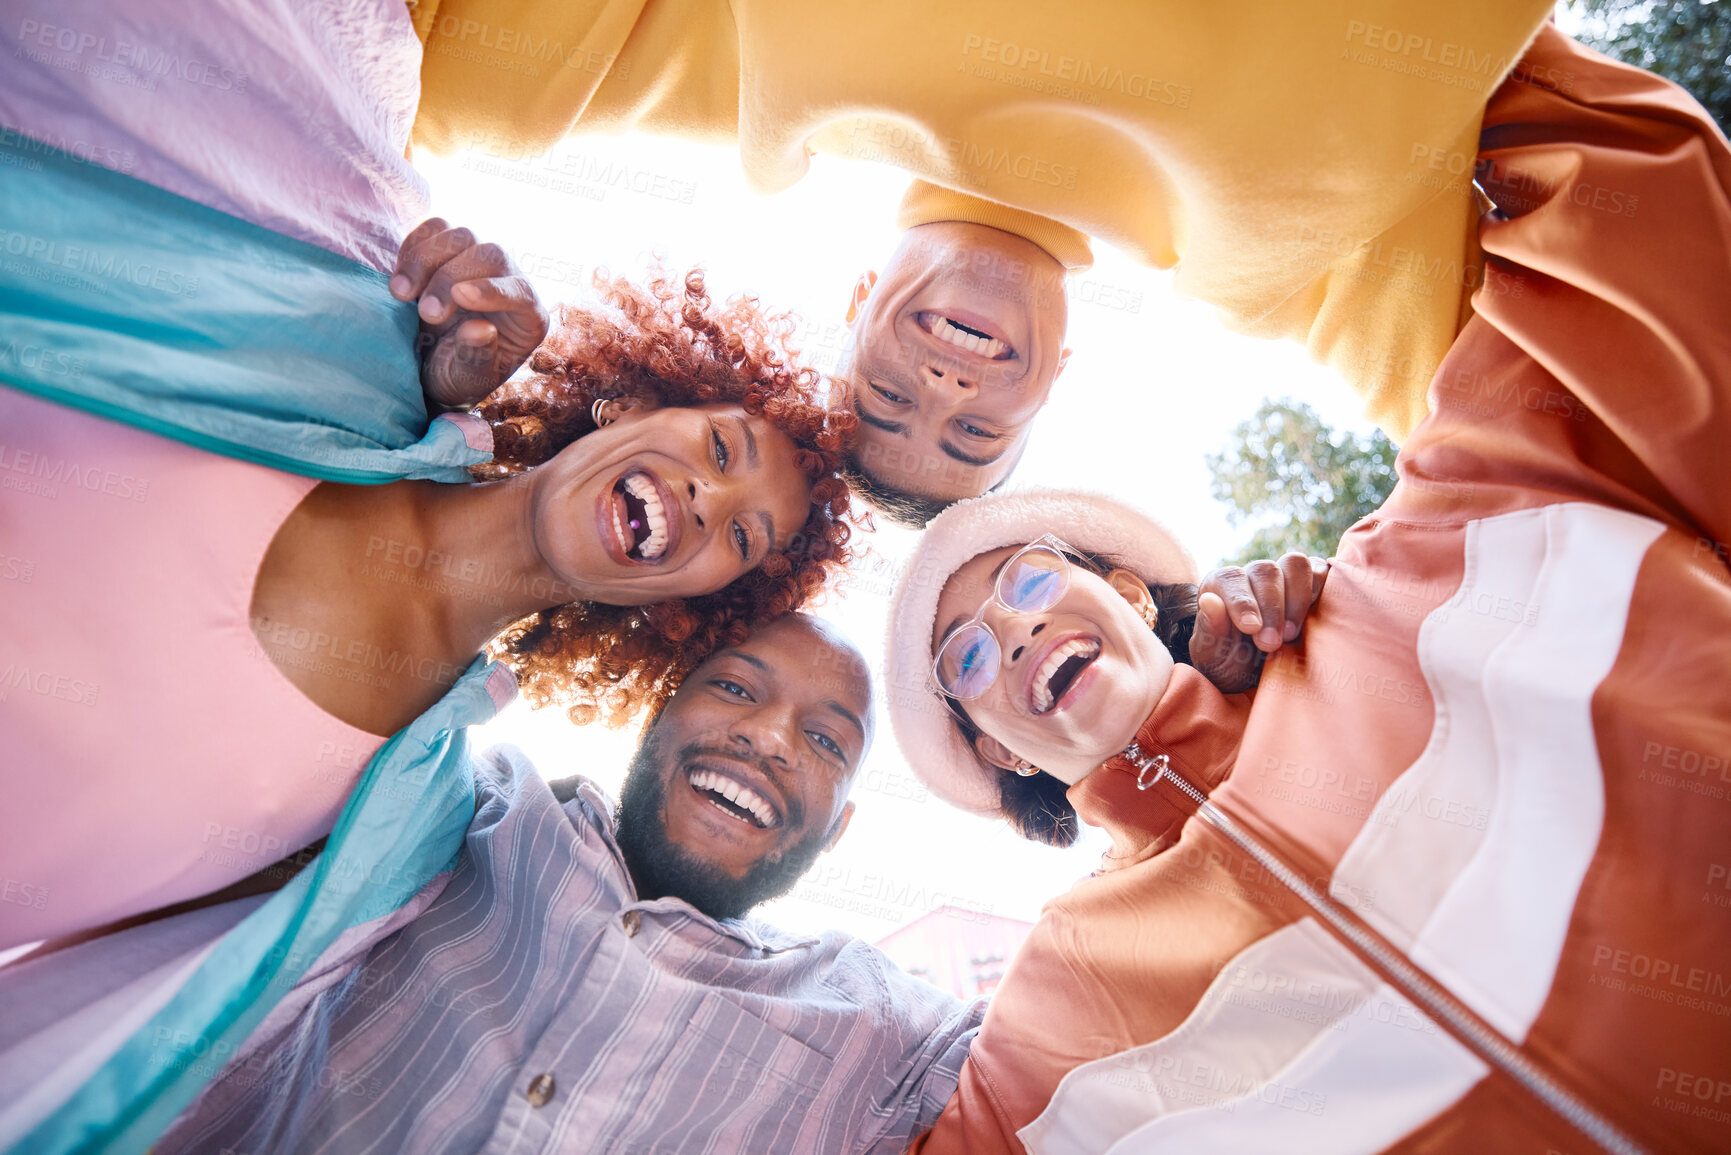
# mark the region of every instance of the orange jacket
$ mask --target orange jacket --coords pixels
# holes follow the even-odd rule
[[[1382,508],[1347,534],[1301,646],[1269,662],[1228,775],[1190,765],[1209,808],[1172,831],[1171,806],[1194,807],[1168,778],[1129,821],[1121,759],[1083,779],[1079,804],[1115,800],[1118,853],[1149,852],[1055,901],[1007,972],[951,1102],[919,1151],[1514,1151],[1731,1150],[1731,420],[1731,150],[1697,104],[1667,81],[1606,61],[1547,28],[1486,109],[1477,179],[1497,206],[1480,224],[1487,266],[1469,321],[1429,385],[1432,410],[1399,457],[1400,483]],[[1174,683],[1197,726],[1223,725],[1231,706]],[[1143,736],[1172,741],[1163,701]]]

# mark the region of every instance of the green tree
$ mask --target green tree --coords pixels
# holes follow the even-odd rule
[[[1626,63],[1647,69],[1680,84],[1700,101],[1724,131],[1731,132],[1731,4],[1714,0],[1566,0],[1563,6],[1569,19],[1565,25],[1577,40]]]
[[[1230,523],[1262,522],[1233,564],[1293,551],[1322,556],[1332,555],[1343,532],[1379,506],[1394,486],[1396,447],[1379,430],[1366,437],[1331,428],[1307,403],[1270,399],[1233,431],[1233,442],[1225,451],[1205,457],[1213,478],[1212,495],[1231,506]]]

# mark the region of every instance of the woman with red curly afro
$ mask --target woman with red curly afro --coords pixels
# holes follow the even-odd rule
[[[513,667],[530,701],[566,705],[574,721],[622,721],[665,702],[685,673],[718,648],[742,643],[749,628],[799,607],[821,588],[847,552],[849,491],[841,476],[843,442],[856,419],[821,406],[819,374],[795,364],[786,344],[793,319],[763,314],[755,300],[740,297],[719,308],[710,301],[701,272],[693,270],[677,282],[658,274],[642,289],[620,278],[597,282],[610,312],[565,307],[553,332],[530,360],[531,378],[505,385],[478,408],[493,428],[495,460],[474,470],[479,477],[542,480],[542,490],[577,494],[570,520],[552,529],[570,539],[540,542],[547,555],[566,558],[596,595],[539,610],[511,624],[492,643],[493,654]],[[588,516],[596,497],[600,517]]]

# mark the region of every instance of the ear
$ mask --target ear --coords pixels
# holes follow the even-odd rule
[[[1000,741],[985,734],[979,734],[974,740],[974,748],[976,755],[989,764],[1002,770],[1014,772],[1021,759]]]
[[[1146,584],[1133,572],[1124,568],[1114,568],[1106,577],[1106,582],[1152,626],[1158,617],[1152,596]]]
[[[1073,349],[1066,347],[1061,349],[1056,368],[1053,377],[1054,383],[1060,375],[1061,376],[1068,363]]]
[[[862,306],[878,280],[878,272],[869,270],[860,276],[855,285],[846,311],[845,322],[851,324],[857,320]]]
[[[850,823],[855,810],[855,803],[849,799],[844,805],[841,815],[823,847],[824,852],[832,851],[838,843]]]
[[[653,412],[662,407],[660,400],[653,397],[640,397],[630,396],[610,400],[602,405],[603,412],[615,421],[627,415],[642,416]]]

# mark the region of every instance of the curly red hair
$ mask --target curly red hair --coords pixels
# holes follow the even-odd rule
[[[800,363],[788,342],[797,323],[790,314],[765,312],[754,297],[735,297],[718,307],[709,298],[701,270],[693,269],[676,281],[658,268],[645,286],[597,274],[595,284],[609,310],[563,307],[549,336],[530,358],[531,377],[509,383],[487,398],[476,410],[493,427],[494,460],[472,470],[478,480],[500,479],[541,464],[596,427],[590,409],[597,398],[652,400],[667,408],[732,403],[764,418],[796,442],[798,465],[813,483],[808,516],[788,547],[718,592],[635,607],[577,602],[537,612],[510,625],[489,644],[489,654],[511,665],[532,704],[563,704],[574,722],[620,724],[645,711],[659,711],[687,673],[714,651],[743,642],[751,628],[804,605],[850,559],[850,490],[842,475],[844,453],[858,419],[821,404],[822,377]]]

